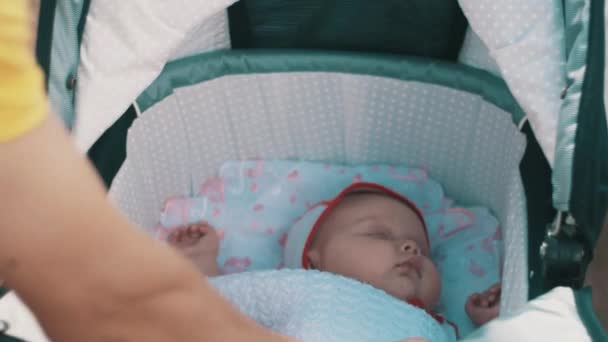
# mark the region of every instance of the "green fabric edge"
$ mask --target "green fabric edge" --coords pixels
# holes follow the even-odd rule
[[[573,187],[570,196],[570,208],[591,251],[595,245],[602,227],[608,206],[608,131],[604,100],[605,42],[604,0],[591,0],[590,14],[589,48],[587,56],[587,68],[584,79],[577,123],[576,140],[574,155],[574,164],[572,176]]]
[[[587,66],[582,89],[582,95],[577,123],[576,142],[574,156],[573,183],[570,201],[572,213],[576,219],[588,245],[589,250],[593,250],[602,228],[605,214],[608,207],[608,129],[606,119],[604,97],[605,57],[605,0],[590,0],[589,46],[586,61]],[[579,314],[593,341],[608,341],[608,334],[599,321],[592,306],[591,296],[592,292],[591,288],[585,288],[575,292],[575,297]]]
[[[587,60],[590,24],[590,0],[569,0],[564,3],[564,23],[566,27],[566,49],[568,53],[566,57],[565,71],[567,79],[567,90],[563,99],[558,117],[557,128],[556,145],[554,154],[555,158],[552,177],[553,191],[553,204],[556,209],[567,213],[570,208],[570,196],[572,189],[572,174],[577,126],[577,120],[580,109],[583,87],[587,65]]]
[[[47,76],[48,96],[56,112],[67,128],[71,129],[75,119],[75,110],[74,105],[76,89],[67,85],[73,79],[77,80],[78,67],[80,63],[80,46],[90,3],[90,0],[71,0],[69,1],[57,1],[54,12],[54,19],[51,26],[45,29],[52,31],[51,35],[52,39],[48,60]]]
[[[0,342],[29,342],[9,335],[7,335],[0,333]]]
[[[524,116],[524,112],[514,98],[503,80],[485,71],[460,64],[412,57],[404,57],[391,55],[287,50],[276,50],[222,50],[188,57],[174,61],[166,65],[160,75],[137,99],[137,104],[143,112],[172,93],[175,88],[192,85],[224,76],[242,74],[258,74],[288,72],[332,72],[376,76],[402,80],[430,83],[465,91],[479,95],[487,101],[512,114],[514,122],[518,123]]]
[[[578,313],[593,341],[608,341],[608,334],[604,329],[595,313],[592,302],[592,289],[590,286],[574,291],[574,295]]]

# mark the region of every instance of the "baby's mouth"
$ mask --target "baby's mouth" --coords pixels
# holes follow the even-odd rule
[[[419,265],[413,260],[411,258],[410,260],[404,261],[396,264],[395,267],[400,273],[400,275],[407,275],[414,274],[419,278],[421,278],[421,273]]]

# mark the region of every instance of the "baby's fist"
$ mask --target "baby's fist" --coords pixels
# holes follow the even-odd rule
[[[465,310],[474,324],[480,326],[497,317],[499,313],[499,309],[501,290],[501,284],[496,284],[481,293],[475,293],[469,296],[465,305]]]

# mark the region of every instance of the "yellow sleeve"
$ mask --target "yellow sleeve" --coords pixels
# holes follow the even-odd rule
[[[27,0],[0,0],[0,143],[17,137],[25,133],[39,124],[44,120],[47,112],[47,102],[44,87],[44,81],[42,73],[35,61],[32,48],[33,33],[29,16],[29,6]]]

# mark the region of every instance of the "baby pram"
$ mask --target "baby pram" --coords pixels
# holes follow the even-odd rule
[[[37,56],[47,73],[50,98],[83,152],[87,153],[110,188],[110,196],[136,223],[151,228],[158,218],[159,208],[168,196],[192,194],[195,180],[211,175],[224,159],[289,158],[357,164],[381,162],[425,164],[451,195],[464,203],[481,203],[491,208],[503,224],[506,247],[504,311],[510,311],[557,285],[580,288],[608,205],[608,141],[604,96],[604,0],[497,1],[445,0],[388,1],[340,0],[221,0],[160,2],[154,1],[42,1]],[[604,333],[589,323],[590,334],[599,338]],[[592,317],[592,312],[581,312],[581,317]]]

